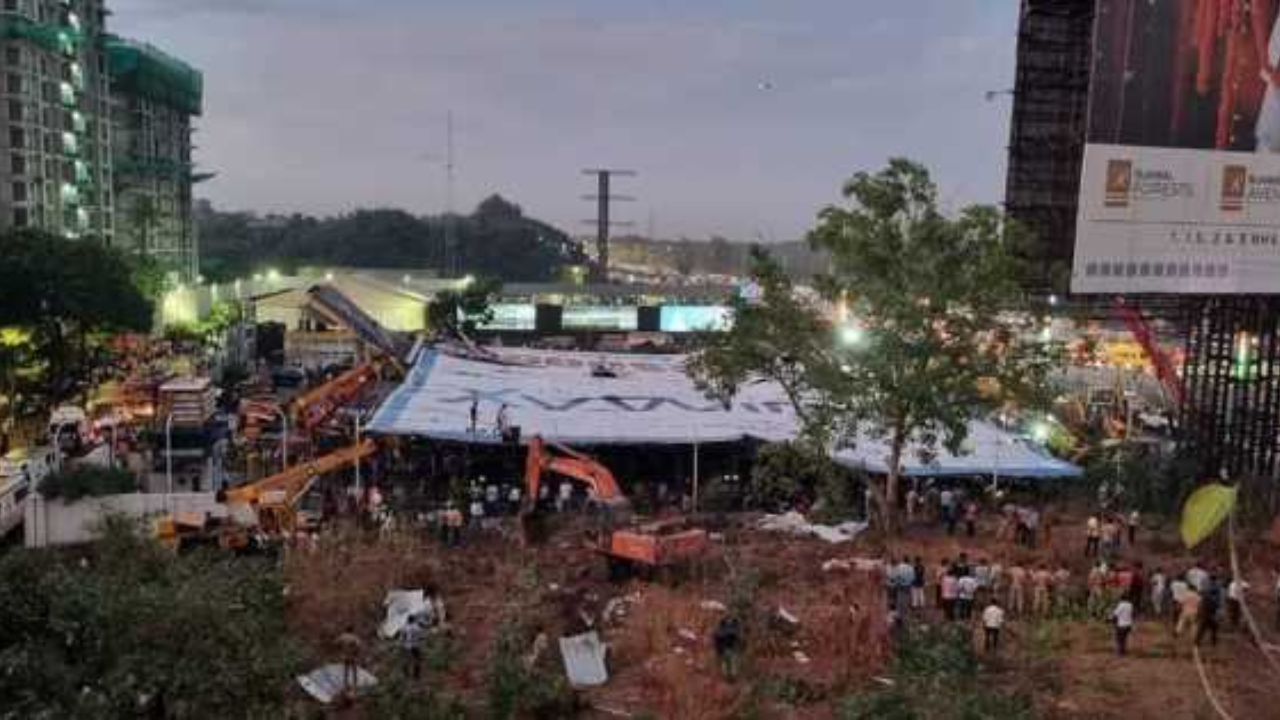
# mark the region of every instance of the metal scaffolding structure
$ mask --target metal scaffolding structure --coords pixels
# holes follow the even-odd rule
[[[1225,469],[1231,478],[1245,475],[1274,476],[1280,456],[1280,296],[1215,296],[1187,300],[1186,358],[1183,375],[1187,401],[1182,408],[1181,419],[1182,437],[1207,475]]]
[[[1035,269],[1032,294],[1061,293],[1067,290],[1074,247],[1082,160],[1087,134],[1094,19],[1099,3],[1089,0],[1022,0],[1006,193],[1006,212],[1031,230],[1038,241],[1031,258]],[[1178,409],[1178,437],[1199,464],[1201,472],[1214,475],[1225,469],[1232,478],[1247,475],[1275,477],[1280,459],[1280,295],[1209,296],[1205,295],[1127,295],[1124,301],[1150,319],[1160,319],[1186,351],[1182,377],[1184,401]],[[1075,296],[1058,300],[1058,305],[1080,316],[1114,321],[1114,297]]]
[[[1086,134],[1094,9],[1094,3],[1080,0],[1022,0],[1006,188],[1006,211],[1032,232],[1038,245],[1032,258],[1035,266],[1034,292],[1064,292],[1070,275],[1083,151]]]

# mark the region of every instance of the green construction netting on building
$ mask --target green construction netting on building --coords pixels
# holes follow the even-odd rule
[[[112,35],[104,35],[103,46],[114,87],[198,116],[202,111],[203,89],[203,74],[189,65],[149,45]]]
[[[51,52],[67,54],[74,51],[74,43],[82,39],[79,33],[68,27],[61,27],[49,24],[38,23],[22,16],[8,15],[0,17],[0,36],[10,39],[19,39],[31,41]]]

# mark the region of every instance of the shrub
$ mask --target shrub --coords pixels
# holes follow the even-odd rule
[[[139,488],[138,480],[132,473],[125,470],[90,466],[79,466],[57,472],[42,480],[38,490],[44,497],[72,502],[87,497],[97,497],[136,492]]]
[[[530,644],[526,640],[527,635],[516,622],[508,620],[499,629],[488,662],[486,677],[486,687],[488,714],[494,720],[510,720],[514,718],[560,718],[573,716],[577,708],[577,698],[562,675],[542,672],[536,666],[527,668],[523,656]]]
[[[842,720],[958,720],[983,719],[1018,720],[1032,717],[1032,703],[1026,695],[996,692],[980,682],[978,661],[967,629],[963,627],[916,626],[901,645],[893,666],[894,686],[885,689],[849,696],[840,703],[838,717]]]

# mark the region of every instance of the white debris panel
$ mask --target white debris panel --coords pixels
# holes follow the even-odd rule
[[[603,686],[608,680],[606,657],[607,647],[600,639],[595,630],[581,635],[560,638],[559,645],[569,683],[576,688]]]
[[[344,693],[344,668],[342,664],[330,664],[321,667],[305,675],[297,677],[298,683],[308,694],[323,704],[330,704]],[[353,694],[359,695],[377,685],[377,678],[363,668],[357,668],[355,683]]]

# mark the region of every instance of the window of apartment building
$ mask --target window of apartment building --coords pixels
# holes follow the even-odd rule
[[[9,93],[14,94],[21,94],[23,91],[23,79],[21,75],[10,73],[7,77],[7,88]]]
[[[26,202],[28,198],[27,187],[26,183],[13,183],[12,188],[12,198],[14,202]]]
[[[22,63],[22,57],[21,48],[14,46],[8,46],[5,50],[5,54],[6,64],[11,67],[20,67]]]
[[[10,148],[24,148],[26,144],[26,133],[21,127],[10,127]]]
[[[13,225],[18,228],[26,228],[29,224],[29,213],[27,208],[23,207],[17,207],[13,209]]]
[[[11,171],[13,175],[18,176],[25,175],[27,166],[26,157],[20,154],[15,154],[11,156]]]
[[[4,0],[4,10],[12,12],[18,11],[18,0]]]
[[[8,103],[8,116],[11,122],[21,122],[23,119],[23,105],[21,101],[15,100],[10,100]]]

